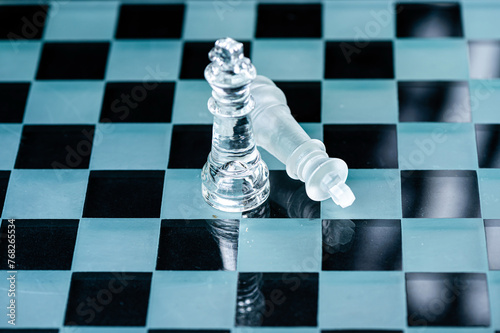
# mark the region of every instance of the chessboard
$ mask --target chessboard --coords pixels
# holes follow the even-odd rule
[[[500,323],[500,2],[463,0],[459,2],[328,1],[320,2],[227,0],[137,3],[131,2],[58,0],[51,2],[1,1],[0,14],[0,210],[2,220],[0,246],[0,332],[144,332],[321,333],[364,332],[499,333]],[[330,156],[344,159],[350,168],[347,182],[358,199],[344,210],[331,201],[315,202],[307,198],[303,183],[288,178],[284,165],[262,149],[261,153],[270,170],[271,196],[260,208],[239,214],[216,211],[202,199],[200,173],[211,147],[212,116],[206,106],[212,91],[202,75],[215,40],[228,36],[242,42],[258,73],[270,77],[285,93],[293,115],[311,137],[323,140]]]

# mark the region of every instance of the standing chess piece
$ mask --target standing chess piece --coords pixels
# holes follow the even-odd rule
[[[269,171],[256,148],[251,121],[248,115],[253,109],[255,104],[250,92],[250,85],[256,76],[256,71],[250,60],[243,55],[243,44],[229,38],[217,40],[215,46],[209,53],[209,58],[212,62],[205,69],[205,78],[213,89],[212,96],[208,102],[208,109],[214,116],[212,143],[212,148],[207,161],[202,170],[202,194],[207,203],[217,209],[230,212],[239,212],[252,209],[262,204],[269,197]]]

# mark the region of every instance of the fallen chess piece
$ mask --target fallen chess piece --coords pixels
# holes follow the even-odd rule
[[[250,115],[252,120],[256,143],[273,155],[286,165],[287,174],[294,179],[299,179],[305,183],[307,194],[311,200],[321,201],[331,197],[336,204],[344,208],[350,206],[355,201],[355,196],[349,187],[345,184],[348,173],[348,166],[343,160],[336,158],[330,158],[327,154],[323,142],[315,139],[311,139],[293,117],[287,104],[284,93],[269,79],[263,76],[257,76],[253,82],[250,89],[255,102],[255,107]]]

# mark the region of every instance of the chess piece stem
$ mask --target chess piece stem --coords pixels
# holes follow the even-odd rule
[[[210,63],[205,70],[205,78],[213,89],[212,96],[208,102],[209,111],[214,115],[214,120],[212,142],[212,148],[202,172],[202,194],[207,203],[220,210],[231,212],[239,212],[252,209],[263,203],[269,197],[269,172],[267,166],[261,159],[260,154],[256,148],[251,121],[249,114],[253,109],[255,104],[250,93],[250,85],[256,76],[256,71],[249,59],[243,56],[243,44],[237,42],[230,38],[217,40],[214,48],[209,52]]]

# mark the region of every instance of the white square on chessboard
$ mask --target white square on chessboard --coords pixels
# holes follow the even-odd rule
[[[225,37],[230,37],[237,40],[249,40],[253,38],[256,12],[256,4],[253,2],[239,1],[191,1],[187,3],[187,11],[185,17],[183,38],[186,40],[215,40]]]
[[[20,141],[22,126],[21,124],[0,124],[0,141],[2,146],[0,154],[0,170],[9,170],[13,168],[17,154],[18,149]]]
[[[136,124],[105,123],[107,124],[98,124],[95,132],[92,155],[90,165],[92,169],[115,170],[159,170],[167,168],[170,147],[171,131],[171,124]]]
[[[36,70],[38,65],[41,48],[41,42],[35,41],[13,40],[9,41],[0,41],[0,81],[30,81],[34,79]]]
[[[177,79],[180,67],[181,45],[181,41],[116,41],[112,43],[107,67],[106,76],[107,80],[114,81],[119,81],[158,82]]]
[[[321,80],[323,76],[324,58],[324,45],[321,40],[313,39],[300,40],[296,39],[285,40],[280,39],[253,40],[252,47],[252,61],[259,74],[266,76],[273,80],[298,81]]]
[[[343,39],[360,41],[369,40],[392,39],[394,36],[394,27],[395,15],[394,4],[389,1],[376,1],[359,3],[351,1],[328,1],[323,4],[324,37],[328,39]]]
[[[50,328],[59,327],[64,319],[70,284],[71,276],[71,271],[28,271],[19,271],[17,274],[17,289],[15,298],[17,306],[16,319],[16,328]],[[3,304],[8,304],[9,300],[7,296],[7,279],[0,287],[0,302]],[[12,328],[12,325],[7,323],[7,318],[4,314],[5,320],[0,320],[0,328]]]
[[[406,318],[405,289],[404,272],[356,272],[321,272],[320,276],[319,299],[319,326],[325,329],[342,327],[343,328],[370,329],[374,327],[382,329],[400,329],[405,326]]]
[[[398,219],[402,216],[400,171],[397,169],[350,169],[346,184],[351,187],[356,199],[352,205],[346,208],[342,208],[334,203],[331,199],[323,201],[321,205],[322,211],[321,218],[326,219],[369,219],[373,218]]]
[[[500,39],[500,8],[497,3],[489,1],[465,1],[462,5],[464,22],[465,34],[469,39]]]
[[[463,80],[468,79],[469,75],[468,66],[468,51],[466,41],[462,39],[399,39],[395,41],[395,68],[396,78],[400,80]]]
[[[64,81],[36,81],[31,85],[30,92],[27,102],[24,119],[24,123],[29,124],[90,124],[98,121],[101,108],[104,89],[104,82],[74,81]]]
[[[321,268],[321,220],[299,219],[242,219],[240,223],[238,254],[238,271],[243,272],[318,272]]]
[[[205,329],[214,328],[232,328],[234,321],[234,310],[236,306],[237,272],[217,271],[154,271],[152,280],[150,301],[148,309],[148,325],[152,328],[201,328]]]
[[[160,219],[126,219],[82,219],[79,226],[78,233],[78,237],[75,248],[73,262],[73,270],[78,271],[128,271],[139,272],[143,271],[150,272],[154,270],[156,266],[156,256],[158,247]]]
[[[61,219],[73,219],[82,217],[82,212],[88,180],[89,170],[52,169],[40,170],[34,170],[16,169],[11,172],[10,181],[5,200],[3,215],[12,218],[35,219],[46,219],[50,218]]]

